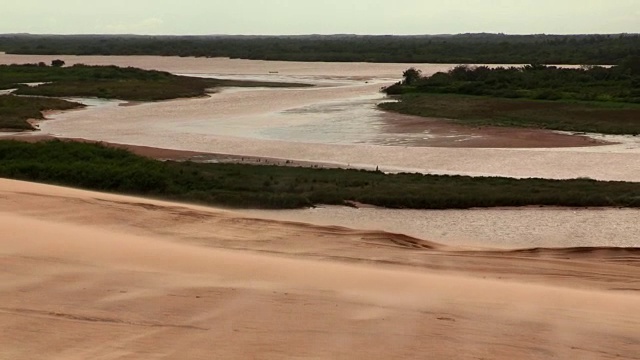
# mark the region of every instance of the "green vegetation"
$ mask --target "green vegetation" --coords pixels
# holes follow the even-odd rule
[[[413,68],[407,70],[403,73],[405,80],[384,90],[389,94],[418,93],[446,93],[487,96],[507,98],[521,98],[541,100],[556,100],[622,102],[640,103],[640,56],[626,58],[621,65],[608,68],[597,66],[584,66],[580,68],[559,68],[554,66],[536,65],[528,65],[521,67],[501,67],[491,68],[487,66],[458,66],[447,72],[440,72],[423,78],[420,71]]]
[[[76,65],[69,67],[61,67],[64,63],[54,59],[49,67],[45,63],[20,65],[0,65],[0,89],[17,89],[13,94],[20,95],[55,97],[94,97],[135,101],[151,101],[203,96],[217,87],[228,86],[259,87],[288,87],[309,86],[302,84],[280,83],[213,79],[178,76],[165,72],[144,70],[135,68],[122,68],[114,66],[98,66]],[[27,123],[27,119],[42,119],[41,110],[65,110],[80,107],[81,105],[62,100],[33,97],[6,96],[0,96],[0,130],[33,130],[32,126]],[[27,83],[44,83],[37,86],[28,86]]]
[[[401,96],[401,101],[380,103],[379,107],[386,110],[419,116],[450,119],[458,123],[474,126],[499,126],[549,129],[576,132],[583,132],[613,134],[627,134],[636,135],[640,134],[640,105],[617,103],[571,102],[494,98],[489,97],[449,94],[406,94]]]
[[[631,55],[640,55],[640,35],[630,34],[606,35],[515,35],[493,34],[462,34],[458,35],[418,36],[362,36],[350,35],[316,36],[157,36],[73,35],[60,36],[48,35],[0,35],[0,51],[17,54],[140,55],[219,57],[267,60],[309,61],[440,63],[464,64],[475,63],[519,64],[531,63],[560,64],[593,64],[612,65]]]
[[[66,110],[84,107],[84,105],[59,99],[55,99],[31,97],[24,97],[9,95],[0,95],[0,131],[15,131],[34,130],[33,126],[26,121],[30,119],[44,119],[42,112],[48,110]]]
[[[464,124],[530,127],[569,131],[640,135],[640,57],[629,57],[616,66],[609,68],[594,66],[569,69],[540,65],[529,65],[521,67],[498,68],[458,66],[446,73],[442,72],[423,78],[419,70],[412,68],[404,72],[404,80],[383,90],[390,95],[400,95],[399,102],[379,104],[381,108],[413,115],[454,119]]]
[[[109,66],[90,66],[78,64],[70,67],[48,66],[43,63],[22,65],[0,65],[0,89],[19,88],[14,94],[23,95],[33,95],[57,97],[95,97],[135,101],[151,101],[203,96],[207,94],[210,89],[223,86],[246,86],[253,87],[260,86],[281,87],[308,86],[299,84],[240,81],[200,78],[174,75],[166,72]],[[44,82],[45,84],[33,87],[23,85],[24,83]]]
[[[332,169],[319,169],[253,165],[162,162],[137,156],[126,151],[90,144],[57,141],[33,144],[10,141],[0,141],[0,176],[10,178],[79,187],[89,189],[149,196],[174,200],[238,207],[271,208],[297,208],[323,204],[347,204],[351,201],[392,208],[440,209],[482,207],[540,205],[561,206],[607,206],[640,207],[640,184],[621,182],[601,182],[585,179],[566,180],[516,179],[491,177],[479,178],[460,176],[439,176],[415,174],[384,174],[380,172]]]

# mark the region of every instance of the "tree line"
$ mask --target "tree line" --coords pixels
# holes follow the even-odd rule
[[[538,64],[532,64],[519,67],[497,67],[460,65],[446,72],[439,72],[430,76],[422,76],[421,71],[415,68],[410,68],[403,73],[403,81],[384,89],[387,94],[418,93],[446,93],[487,96],[507,98],[522,98],[540,100],[569,100],[640,103],[640,56],[629,56],[622,60],[619,65],[610,67],[596,66],[584,66],[577,68],[568,68]]]
[[[436,63],[451,63],[455,64],[476,63],[520,64],[533,63],[558,64],[592,64],[609,65],[618,64],[627,56],[640,54],[640,34],[594,35],[532,35],[468,34],[427,36],[367,36],[345,35],[317,36],[151,36],[81,35],[18,35],[0,35],[0,51],[17,54],[122,55],[145,55],[240,58],[245,59],[301,61]]]

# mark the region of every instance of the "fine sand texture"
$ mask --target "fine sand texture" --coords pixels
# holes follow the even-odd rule
[[[640,355],[640,250],[631,248],[579,248],[496,251],[447,246],[398,234],[255,218],[237,212],[0,179],[0,335],[0,359],[489,359],[638,359]]]

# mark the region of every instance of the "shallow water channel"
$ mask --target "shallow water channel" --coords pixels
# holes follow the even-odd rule
[[[426,74],[449,69],[452,65],[307,63],[159,57],[86,57],[60,56],[67,64],[81,63],[101,65],[112,64],[170,71],[179,74],[234,79],[288,81],[315,84],[313,88],[226,88],[206,98],[176,100],[127,106],[118,101],[82,100],[90,106],[86,109],[55,114],[39,124],[41,132],[68,137],[186,150],[309,161],[389,171],[414,171],[426,173],[555,178],[587,177],[604,180],[640,181],[640,140],[634,137],[594,136],[602,140],[616,142],[612,145],[588,147],[550,148],[475,148],[435,146],[446,136],[450,142],[467,142],[477,134],[454,132],[434,134],[427,125],[419,131],[391,126],[389,115],[375,108],[377,103],[388,100],[378,90],[400,79],[403,70],[415,65]],[[443,243],[509,247],[552,246],[638,246],[638,221],[640,213],[633,210],[565,210],[543,209],[447,211],[408,211],[372,209],[348,209],[328,207],[294,212],[249,212],[255,216],[280,217],[301,221],[357,227],[369,227],[407,234]],[[51,61],[49,57],[6,55],[0,54],[0,63]]]

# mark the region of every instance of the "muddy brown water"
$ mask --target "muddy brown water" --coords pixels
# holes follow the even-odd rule
[[[586,177],[603,180],[640,181],[640,141],[633,137],[594,135],[590,138],[579,138],[570,134],[543,133],[563,148],[532,145],[542,133],[532,132],[519,142],[532,148],[520,148],[494,141],[495,149],[485,140],[491,136],[477,129],[467,131],[445,126],[438,119],[424,120],[387,114],[376,109],[376,103],[387,100],[379,91],[381,87],[397,81],[405,68],[416,66],[426,74],[449,69],[452,65],[310,63],[161,57],[100,57],[55,56],[68,64],[79,63],[102,65],[112,64],[170,71],[175,73],[239,79],[303,82],[318,85],[313,88],[279,89],[224,89],[208,98],[187,99],[123,106],[123,102],[82,99],[91,106],[87,109],[50,115],[50,119],[39,123],[42,132],[60,136],[184,150],[309,161],[388,171],[413,171],[429,173],[523,177],[564,178]],[[292,219],[356,227],[377,227],[446,243],[517,247],[540,246],[639,246],[637,238],[639,213],[632,210],[494,210],[451,212],[418,212],[387,210],[326,208],[292,213],[261,213],[261,216],[288,216]],[[0,63],[49,62],[53,56],[23,56],[0,54]],[[585,147],[595,141],[609,141],[615,144]],[[515,136],[505,129],[498,137],[504,140]]]
[[[405,210],[374,208],[362,208],[358,209],[346,207],[324,206],[319,208],[300,210],[253,210],[245,212],[252,216],[277,220],[289,220],[320,225],[331,225],[384,231],[399,233],[448,245],[487,248],[505,248],[509,249],[545,247],[595,247],[599,246],[616,247],[640,247],[639,225],[640,209],[605,209],[537,208],[533,207],[518,209],[513,208],[457,210]]]

